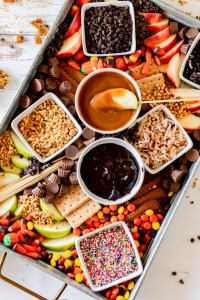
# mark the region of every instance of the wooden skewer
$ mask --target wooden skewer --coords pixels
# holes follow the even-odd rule
[[[198,98],[191,98],[175,99],[157,100],[142,100],[142,104],[160,103],[167,103],[182,102],[188,102],[199,101],[200,103],[200,97]]]
[[[28,175],[27,175],[4,187],[0,189],[0,203],[14,195],[19,193],[25,189],[26,188],[35,184],[44,178],[57,170],[61,165],[61,161],[63,157],[60,158],[54,162],[55,163],[48,168],[44,170],[39,174],[33,175],[34,176]],[[77,155],[77,156],[71,159],[75,160],[78,159],[80,155],[83,150],[80,150]]]

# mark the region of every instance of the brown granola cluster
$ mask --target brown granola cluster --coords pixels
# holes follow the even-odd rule
[[[150,100],[164,100],[171,99],[170,89],[171,87],[169,83],[167,82],[161,86],[156,85],[156,86],[152,93],[144,92],[142,94],[142,98],[147,101]],[[182,118],[190,113],[187,110],[187,106],[185,102],[175,102],[173,103],[162,103],[163,104],[168,108],[177,119]],[[156,104],[151,103],[150,106],[153,107],[154,107],[160,104],[160,103],[154,103]]]
[[[53,219],[50,213],[45,211],[41,211],[39,204],[39,197],[32,195],[33,196],[23,195],[19,197],[18,202],[18,203],[23,205],[23,207],[22,218],[26,218],[29,214],[30,215],[33,217],[33,222],[37,224],[44,225],[52,225],[53,223]]]
[[[4,89],[8,83],[10,78],[7,73],[2,70],[0,70],[0,89]]]
[[[15,147],[11,137],[10,130],[6,130],[0,137],[0,166],[11,166],[11,157],[12,157],[18,153]]]
[[[67,115],[53,100],[49,99],[44,102],[34,109],[32,113],[24,118],[22,120],[19,124],[19,129],[24,137],[34,150],[40,155],[45,158],[55,153],[71,140],[76,134],[77,130],[75,126],[71,120]]]
[[[48,34],[49,28],[50,27],[47,27],[43,26],[43,22],[42,19],[38,18],[30,22],[30,24],[38,29],[38,31],[35,37],[34,38],[36,44],[42,44],[42,40],[40,36],[46,36]]]

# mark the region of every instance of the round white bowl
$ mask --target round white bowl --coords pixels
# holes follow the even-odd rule
[[[145,171],[142,159],[136,149],[129,143],[123,140],[116,138],[102,138],[92,143],[88,146],[85,149],[82,153],[78,161],[77,169],[77,173],[78,179],[80,186],[87,196],[91,199],[103,205],[118,205],[130,200],[138,192],[142,185],[144,178]],[[108,144],[110,143],[118,145],[119,145],[125,148],[129,151],[130,151],[133,156],[135,159],[138,165],[138,177],[135,184],[131,190],[130,193],[114,201],[108,200],[100,197],[91,192],[87,187],[82,178],[81,173],[81,168],[82,162],[86,154],[96,147],[103,144]]]
[[[123,71],[117,69],[111,68],[106,68],[104,69],[100,69],[93,72],[87,75],[81,82],[78,87],[76,91],[75,98],[75,103],[76,111],[79,117],[83,123],[84,124],[89,128],[99,133],[106,134],[112,134],[120,132],[124,130],[133,125],[137,118],[140,112],[142,99],[140,89],[136,81],[129,75]],[[87,123],[82,115],[80,110],[79,107],[79,95],[82,88],[87,82],[88,80],[97,74],[102,73],[107,73],[110,72],[118,74],[123,76],[130,81],[130,83],[134,86],[139,103],[138,108],[136,112],[128,123],[127,123],[122,127],[115,130],[109,130],[111,131],[104,130],[100,130],[94,127]]]

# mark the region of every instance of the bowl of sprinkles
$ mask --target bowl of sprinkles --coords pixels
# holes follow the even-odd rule
[[[125,222],[120,221],[104,227],[80,237],[76,242],[76,247],[87,280],[92,290],[99,291],[109,288],[124,281],[132,279],[138,276],[142,273],[143,269],[139,254],[133,238],[129,229]]]

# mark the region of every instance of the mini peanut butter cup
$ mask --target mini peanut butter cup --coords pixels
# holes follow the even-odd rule
[[[192,162],[197,161],[197,160],[199,157],[199,151],[195,149],[190,149],[185,155],[188,161]]]
[[[78,152],[78,148],[74,145],[70,145],[70,146],[66,148],[65,153],[66,157],[73,158],[76,156]]]
[[[185,164],[181,164],[183,165],[180,165],[179,169],[186,174],[190,171],[189,170],[188,168]]]
[[[46,196],[41,199],[46,203],[53,203],[54,197],[54,195],[44,195]]]
[[[62,169],[69,170],[71,170],[72,166],[73,168],[74,162],[74,161],[70,159],[66,158],[65,158],[61,160],[61,165]]]
[[[38,68],[38,72],[45,73],[43,74],[48,74],[48,66],[46,65],[41,64]]]
[[[57,66],[59,63],[58,59],[56,58],[58,57],[51,57],[53,58],[49,58],[48,61],[48,66],[52,67],[53,66]]]
[[[182,156],[178,158],[178,162],[181,164],[186,164],[188,161],[186,157],[185,156],[184,154],[183,156]]]
[[[23,191],[23,195],[26,195],[31,196],[32,194],[32,188],[27,188]]]
[[[200,129],[196,129],[198,130],[195,130],[193,134],[195,139],[198,141],[200,141]]]
[[[44,190],[40,188],[37,186],[32,190],[32,194],[35,196],[40,197],[38,198],[43,197],[44,193]]]
[[[183,177],[185,173],[183,171],[179,170],[174,170],[171,174],[171,176],[172,180],[176,183],[180,181]]]
[[[45,89],[43,89],[41,92],[41,96],[44,96],[49,92]]]
[[[193,39],[194,40],[196,36],[197,36],[199,32],[197,28],[193,27],[189,29],[188,29],[186,33],[186,37],[189,39]]]
[[[75,106],[74,105],[70,105],[68,108],[68,109],[73,116],[75,115],[76,111]]]
[[[47,191],[48,191],[53,194],[56,194],[59,190],[59,185],[55,182],[48,182],[46,186]]]
[[[72,100],[67,96],[62,96],[60,99],[65,106],[67,107],[73,104]]]
[[[63,81],[59,86],[59,91],[64,95],[66,95],[67,92],[71,90],[71,83],[68,81]]]
[[[54,173],[50,174],[50,176],[48,177],[48,181],[51,182],[55,182],[59,184],[60,179],[58,175]]]
[[[19,102],[20,107],[25,109],[26,108],[30,106],[33,102],[32,98],[28,97],[30,96],[24,95],[20,97]]]
[[[42,92],[41,91],[44,87],[45,85],[44,80],[40,79],[33,79],[32,83],[32,87],[34,91],[38,93],[38,92]]]
[[[72,170],[73,169],[75,171],[77,171],[78,160],[77,159],[74,163]]]
[[[57,88],[57,84],[55,80],[52,78],[47,78],[46,81],[46,86],[47,90],[51,91],[52,90],[56,89]]]
[[[184,54],[186,54],[188,51],[191,45],[189,44],[183,44],[181,47],[180,52]]]
[[[59,78],[60,76],[60,67],[58,66],[54,66],[50,68],[49,71],[49,75],[55,78]]]
[[[181,39],[185,39],[186,33],[188,29],[187,27],[183,27],[178,33],[178,35]]]
[[[172,172],[175,170],[175,167],[171,165],[170,165],[166,167],[165,170],[165,176],[170,177]]]
[[[95,137],[95,131],[91,130],[91,129],[87,127],[83,129],[82,134],[84,138],[89,140],[90,139],[94,137]]]
[[[85,140],[83,140],[83,144],[86,146],[87,146],[93,142],[95,141],[95,137],[93,137],[93,138]]]
[[[77,172],[73,171],[75,172],[70,173],[69,178],[70,183],[73,185],[79,184],[78,183]]]
[[[63,184],[60,186],[59,195],[59,197],[68,193],[68,186]]]
[[[170,33],[173,34],[177,34],[178,32],[178,22],[175,22],[171,21],[169,26],[170,28]]]
[[[180,187],[180,183],[176,182],[178,183],[172,182],[171,186],[170,187],[170,191],[175,193],[176,191],[177,193]]]
[[[65,169],[61,167],[59,167],[58,170],[58,175],[62,178],[67,178],[70,172],[70,170]]]
[[[75,147],[76,145],[78,149],[81,149],[84,145],[81,137],[79,137],[74,143]]]

